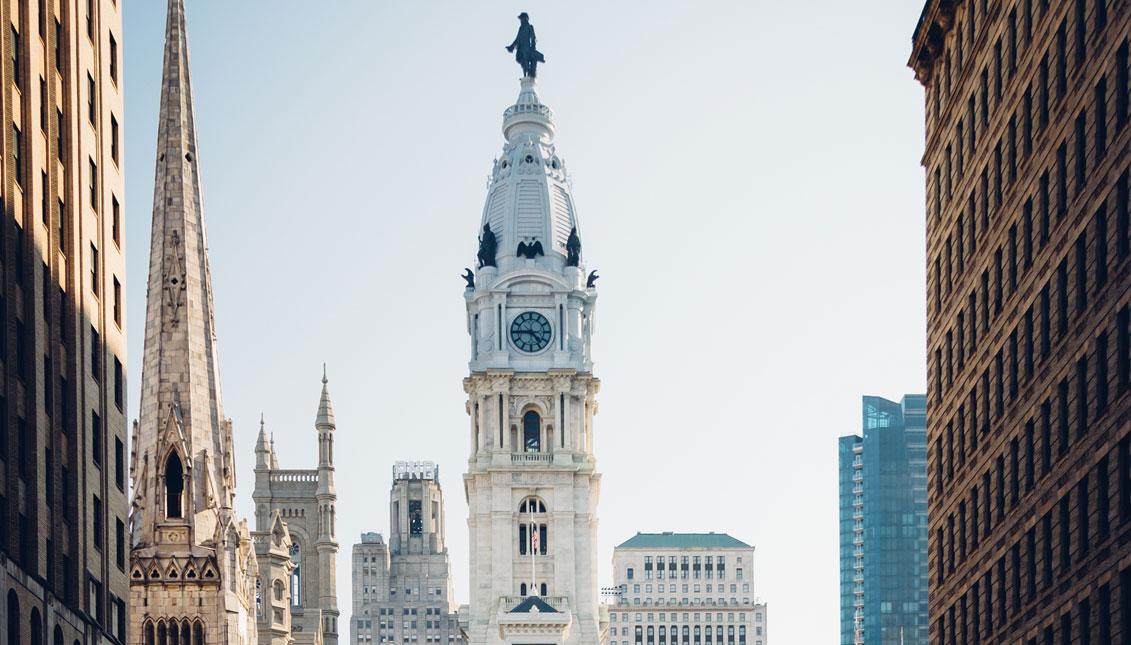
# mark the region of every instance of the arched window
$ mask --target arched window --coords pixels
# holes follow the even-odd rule
[[[544,597],[547,596],[547,587],[546,583],[541,583],[540,586],[540,595]]]
[[[164,620],[158,622],[156,630],[156,645],[168,645],[167,640],[167,630]]]
[[[180,645],[178,626],[176,619],[170,619],[168,626],[168,638],[167,645]]]
[[[165,468],[166,508],[166,518],[180,519],[184,517],[182,500],[184,485],[183,468],[181,460],[175,451],[168,456]]]
[[[191,636],[190,632],[191,628],[190,624],[186,618],[181,624],[181,630],[180,645],[192,645],[191,640]]]
[[[193,625],[193,645],[205,645],[204,634],[204,624],[198,620]]]
[[[292,543],[290,550],[291,561],[296,565],[291,575],[290,594],[291,606],[297,606],[301,605],[301,549],[300,545],[297,541]]]
[[[62,630],[60,626],[56,625],[53,634],[53,645],[64,645],[64,638]]]
[[[527,593],[527,587],[526,583],[522,583],[520,586],[520,596],[526,597]]]
[[[519,509],[519,513],[546,513],[546,507],[543,501],[536,497],[530,497],[523,500],[520,504]]]
[[[33,607],[30,615],[29,622],[30,645],[42,645],[42,624],[41,615],[38,609]]]
[[[155,629],[152,621],[147,621],[144,626],[143,630],[144,634],[143,645],[155,645]]]
[[[525,452],[540,452],[540,418],[537,412],[530,410],[525,413],[523,417],[523,425],[524,447]]]
[[[274,597],[276,601],[282,601],[284,597],[285,587],[284,583],[280,580],[276,580],[273,585],[274,593]]]
[[[19,601],[15,591],[10,589],[8,596],[7,603],[7,627],[8,643],[20,643],[20,612]]]
[[[255,584],[255,599],[256,617],[258,621],[262,621],[263,617],[262,596],[262,581],[257,578]]]

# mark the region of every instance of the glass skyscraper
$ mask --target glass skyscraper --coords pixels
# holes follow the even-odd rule
[[[839,438],[839,499],[841,594],[841,645],[928,645],[928,597],[926,395],[908,394],[898,403],[878,397],[864,396],[862,434]]]

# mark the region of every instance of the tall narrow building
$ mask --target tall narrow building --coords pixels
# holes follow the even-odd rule
[[[0,396],[0,587],[3,642],[125,643],[126,628],[128,532],[126,384],[125,289],[123,169],[122,2],[99,0],[79,3],[23,1],[5,3],[0,92],[2,162],[0,166],[0,276],[0,353],[2,380]]]
[[[232,426],[223,411],[192,96],[183,0],[169,0],[161,92],[139,421],[135,421],[131,465],[133,485],[130,568],[130,643],[220,643],[250,645],[256,641],[256,626],[250,608],[253,600],[256,560],[246,521],[237,518],[233,509],[236,481]]]
[[[1131,635],[1131,283],[1131,230],[1128,203],[1131,152],[1129,100],[1131,4],[1106,0],[928,0],[915,30],[910,64],[926,90],[926,183],[930,607],[932,644],[1127,642]]]
[[[607,638],[607,612],[597,601],[597,506],[601,479],[595,467],[593,419],[599,382],[592,374],[590,344],[597,294],[581,260],[580,230],[563,160],[553,144],[555,125],[552,111],[538,100],[533,77],[523,77],[517,101],[503,113],[503,154],[495,161],[480,226],[479,268],[465,294],[468,329],[472,338],[469,377],[464,381],[470,425],[470,456],[464,482],[469,509],[470,605],[462,618],[472,645],[522,642],[536,636],[560,643],[604,643]]]
[[[928,633],[926,396],[908,393],[899,403],[874,396],[863,396],[862,432],[839,438],[839,486],[841,645],[872,643],[879,645],[928,645]]]
[[[353,613],[350,624],[354,645],[409,642],[451,645],[463,643],[453,600],[450,560],[445,542],[446,532],[444,501],[438,477],[438,467],[432,462],[399,462],[394,463],[392,489],[390,493],[390,530],[388,544],[376,533],[363,534],[361,543],[353,546]]]
[[[328,388],[328,378],[323,374],[321,394],[314,424],[318,461],[317,467],[312,469],[280,469],[273,441],[268,440],[265,428],[261,426],[256,448],[255,484],[253,494],[257,532],[275,531],[276,517],[281,518],[289,537],[288,547],[293,569],[288,576],[289,630],[295,643],[306,643],[317,636],[326,645],[337,645],[339,612],[336,589],[336,568],[339,545],[336,536],[336,490],[334,484],[333,443],[336,426]],[[264,630],[278,631],[281,623],[272,613],[264,612],[258,616],[261,634],[260,645],[269,645],[262,636]],[[270,589],[275,582],[264,571],[260,576],[261,588]],[[256,552],[265,555],[273,547],[263,540],[256,543]]]

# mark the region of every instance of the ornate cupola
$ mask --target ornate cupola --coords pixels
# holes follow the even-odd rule
[[[478,269],[472,286],[467,291],[469,330],[473,337],[472,370],[509,367],[523,372],[559,368],[590,371],[589,345],[596,294],[582,259],[580,229],[565,163],[554,145],[554,113],[538,99],[535,78],[523,77],[517,101],[504,111],[502,129],[506,141],[501,156],[495,159],[479,231]],[[515,321],[514,307],[523,308],[522,320]]]

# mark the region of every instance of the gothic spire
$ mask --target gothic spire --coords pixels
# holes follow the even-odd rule
[[[324,374],[322,380],[322,389],[320,401],[316,419],[316,428],[321,429],[325,428],[334,430],[335,422],[328,390],[328,381],[324,364]]]
[[[192,478],[191,488],[186,490],[186,519],[209,509],[231,509],[234,492],[234,469],[230,467],[231,428],[223,414],[204,219],[201,194],[184,0],[168,0],[157,146],[143,366],[139,423],[143,457],[161,465],[174,447]],[[161,482],[157,481],[157,468],[150,468],[149,481],[137,482],[149,500],[160,500]],[[165,517],[153,502],[142,531],[148,535]],[[211,539],[212,535],[197,535],[196,541]]]

